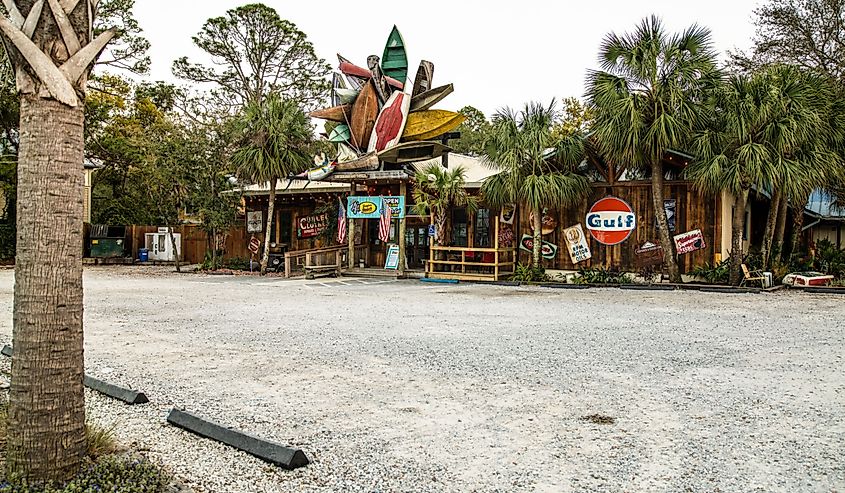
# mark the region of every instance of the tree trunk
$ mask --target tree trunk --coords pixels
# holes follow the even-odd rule
[[[783,258],[784,242],[785,233],[788,214],[788,196],[784,193],[778,209],[778,214],[772,250],[774,260],[779,261]]]
[[[181,269],[179,252],[175,238],[175,233],[174,235],[173,227],[168,224],[165,224],[168,230],[168,234],[171,242],[171,246],[173,249],[175,261],[175,268],[176,272],[181,272]]]
[[[12,377],[11,382],[6,461],[8,473],[39,481],[65,481],[76,473],[86,452],[84,392],[82,255],[83,249],[83,106],[72,108],[56,101],[22,94],[20,117],[20,151],[18,165],[17,251],[14,296]]]
[[[536,269],[542,266],[542,210],[535,210],[533,216],[533,265]]]
[[[804,219],[804,210],[809,198],[809,194],[804,194],[796,198],[793,204],[793,230],[790,239],[790,254],[793,258],[798,254],[800,249],[801,237],[803,233]]]
[[[260,273],[262,276],[266,274],[267,267],[269,260],[269,255],[271,238],[272,233],[271,229],[274,210],[276,191],[277,178],[273,177],[270,181],[270,188],[268,204],[268,211],[265,232],[265,238],[263,252],[260,265]]]
[[[678,266],[674,243],[670,235],[667,216],[664,205],[663,185],[664,183],[662,165],[659,159],[652,163],[652,193],[654,213],[657,220],[657,226],[660,245],[663,247],[665,261],[671,282],[676,283],[682,282]]]
[[[763,243],[761,252],[762,256],[764,270],[768,270],[770,266],[771,262],[772,249],[780,204],[783,199],[783,195],[778,187],[773,192],[769,210],[767,216],[766,226],[763,239]]]
[[[743,277],[741,270],[741,265],[743,261],[743,234],[745,227],[745,212],[749,190],[744,190],[737,195],[733,213],[732,230],[732,247],[730,255],[730,264],[731,268],[730,275],[730,284],[735,286],[740,284]]]

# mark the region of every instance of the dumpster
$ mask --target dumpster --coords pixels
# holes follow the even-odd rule
[[[125,243],[126,228],[122,226],[92,225],[90,234],[89,243],[90,256],[93,258],[119,258],[125,255]]]

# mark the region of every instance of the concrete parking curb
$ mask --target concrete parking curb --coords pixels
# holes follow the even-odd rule
[[[214,440],[238,449],[265,461],[290,470],[308,465],[310,461],[302,450],[287,447],[278,443],[262,439],[246,433],[203,419],[184,411],[175,408],[170,411],[167,417],[168,423],[208,439]]]

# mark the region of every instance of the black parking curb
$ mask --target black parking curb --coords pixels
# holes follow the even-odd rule
[[[555,289],[588,289],[591,287],[588,285],[573,284],[557,283],[544,283],[539,285],[541,287]]]
[[[122,401],[131,405],[148,403],[150,401],[143,392],[128,389],[111,384],[85,374],[83,382],[84,386],[108,396]],[[1,349],[0,354],[11,358],[13,354],[13,347],[7,344]]]
[[[742,288],[724,287],[720,288],[716,287],[704,287],[700,289],[701,292],[714,293],[742,294],[757,294],[762,292],[762,289],[758,288]]]
[[[809,293],[832,294],[841,294],[839,295],[845,294],[845,288],[827,287],[806,287],[802,288],[798,288],[804,291]]]
[[[302,450],[290,448],[275,442],[262,439],[249,434],[208,421],[181,410],[173,408],[167,416],[167,422],[177,427],[181,428],[208,439],[214,440],[230,446],[285,469],[291,470],[308,465],[310,461]]]
[[[649,284],[645,284],[641,285],[637,284],[626,284],[624,285],[620,285],[620,288],[624,290],[634,290],[657,291],[673,291],[677,288],[671,285]]]

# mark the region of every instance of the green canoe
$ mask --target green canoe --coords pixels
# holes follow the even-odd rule
[[[329,141],[335,143],[340,143],[349,141],[351,136],[351,132],[349,127],[346,123],[341,123],[334,128],[331,132],[329,136]]]
[[[395,25],[388,38],[381,61],[381,65],[383,73],[388,76],[398,80],[404,84],[406,81],[408,70],[408,61],[403,38]]]

